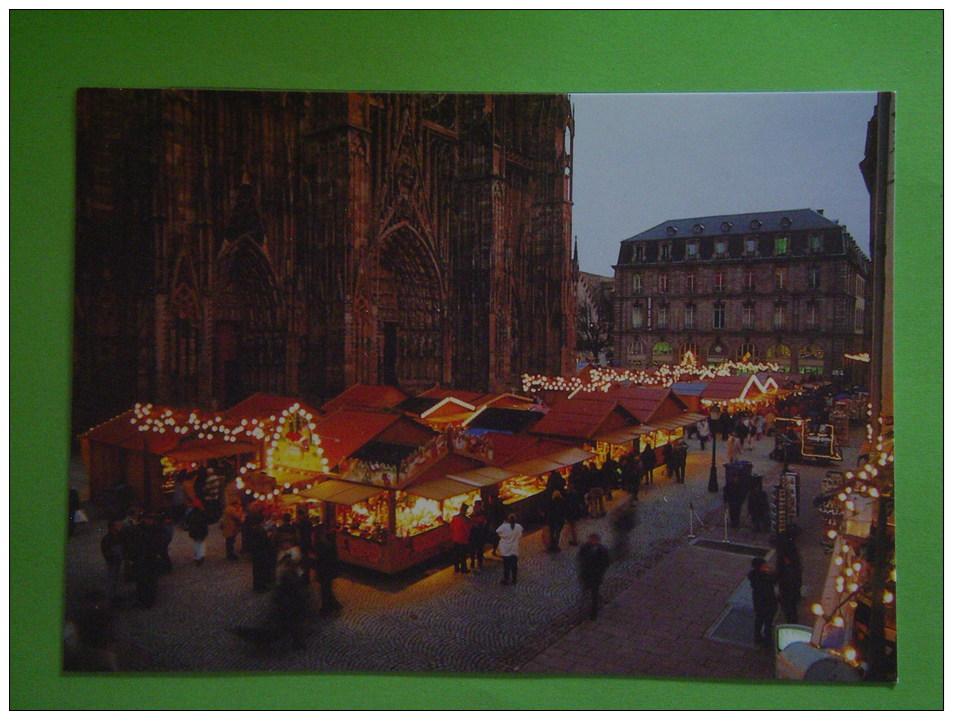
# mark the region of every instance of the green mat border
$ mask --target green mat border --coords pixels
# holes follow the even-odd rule
[[[941,11],[876,11],[382,12],[88,12],[10,12],[11,268],[10,697],[12,707],[117,708],[299,707],[674,708],[939,708],[942,681],[942,485],[938,438],[941,432],[942,292],[941,239],[942,19]],[[71,355],[74,95],[82,86],[374,90],[539,91],[897,91],[896,403],[899,477],[900,683],[893,688],[621,678],[334,674],[70,676],[59,673],[59,647]]]

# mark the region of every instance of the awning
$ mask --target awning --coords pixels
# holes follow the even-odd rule
[[[661,430],[668,431],[687,426],[707,418],[703,413],[687,413],[650,423],[613,431],[604,435],[596,436],[597,441],[613,444],[621,444],[632,441],[639,436]]]
[[[445,499],[472,491],[478,487],[471,484],[458,481],[449,477],[442,477],[437,479],[408,487],[404,492],[425,498],[441,501]]]
[[[464,472],[457,474],[449,475],[448,478],[478,488],[495,484],[513,476],[512,473],[495,467],[486,467],[478,469]]]
[[[504,467],[509,471],[521,475],[536,475],[545,473],[578,463],[594,457],[594,454],[579,448],[570,448],[541,456],[509,464]]]
[[[349,506],[367,499],[382,492],[381,488],[337,480],[326,480],[305,490],[299,491],[299,495],[308,498],[312,498]]]
[[[165,457],[176,463],[209,461],[207,460],[257,452],[257,446],[251,443],[211,441],[205,442],[193,440],[176,447],[166,453]]]

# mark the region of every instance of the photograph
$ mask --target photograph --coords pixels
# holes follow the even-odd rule
[[[340,93],[82,88],[76,95],[76,210],[71,481],[63,664],[66,671],[423,671],[676,676],[857,682],[897,680],[897,643],[893,489],[892,301],[893,93],[612,94]]]
[[[942,11],[79,10],[10,12],[9,639],[11,708],[942,708],[942,482],[928,472],[942,469]]]

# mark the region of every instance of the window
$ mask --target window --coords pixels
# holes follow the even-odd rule
[[[669,276],[666,272],[659,275],[658,288],[659,293],[667,293],[669,289]]]
[[[766,355],[769,360],[778,359],[787,359],[791,357],[791,350],[788,346],[778,343],[780,344],[775,344],[769,347]]]
[[[788,253],[788,236],[780,236],[776,238],[776,249],[775,251],[777,255],[784,255]]]
[[[666,228],[666,234],[670,236],[671,236],[675,235],[678,231],[678,229],[675,225],[671,225]]]
[[[805,323],[808,328],[816,328],[819,324],[819,310],[817,302],[810,302],[806,305],[805,318]]]
[[[642,328],[644,325],[644,313],[643,308],[639,305],[634,305],[632,311],[632,327],[638,329]]]
[[[750,343],[745,343],[739,347],[737,354],[738,360],[745,362],[755,359],[757,355],[756,347]]]
[[[633,262],[640,262],[644,261],[644,257],[645,251],[643,245],[635,245],[633,255]]]
[[[786,282],[786,268],[779,268],[774,271],[775,283],[775,290],[784,290]]]
[[[694,233],[697,234],[704,232],[705,228],[704,224],[696,223],[692,228]]]
[[[692,353],[697,359],[698,350],[696,344],[692,342],[687,342],[680,346],[678,350],[679,361],[683,360],[687,353]]]
[[[724,270],[717,270],[714,274],[713,290],[717,292],[723,292],[725,289],[725,274]]]
[[[689,241],[686,246],[686,259],[697,259],[699,252],[699,245],[697,241]]]
[[[633,353],[636,355],[644,355],[645,351],[645,344],[641,341],[636,341],[633,347]]]
[[[820,289],[820,267],[816,266],[810,266],[808,272],[808,285],[809,289]]]
[[[641,294],[643,289],[642,282],[642,275],[638,273],[632,275],[632,293],[637,294]]]
[[[713,328],[718,329],[723,329],[725,326],[725,304],[722,302],[716,302],[714,306],[713,315]]]
[[[689,272],[691,273],[686,274],[686,291],[689,293],[694,293],[696,290],[696,274],[693,272]]]
[[[757,251],[758,241],[754,238],[746,238],[744,242],[744,251],[746,255],[754,255]]]
[[[743,328],[750,329],[754,327],[755,309],[754,305],[750,303],[743,304]]]
[[[724,240],[717,240],[715,244],[715,257],[721,258],[726,256],[727,252],[727,242]]]
[[[684,327],[687,329],[693,329],[695,326],[695,320],[697,308],[695,304],[688,304],[685,306],[684,317]]]
[[[815,344],[806,344],[799,349],[799,360],[807,360],[822,361],[825,356],[825,351]]]
[[[656,326],[661,329],[666,328],[667,326],[668,306],[664,304],[657,306],[656,313]]]
[[[817,234],[811,234],[809,239],[810,245],[810,252],[815,254],[821,252],[823,247],[821,236]]]
[[[664,260],[666,261],[670,259],[671,249],[671,245],[668,243],[663,243],[660,248],[660,260]]]
[[[658,341],[653,347],[653,354],[660,355],[666,355],[671,354],[673,349],[667,342],[663,341]]]
[[[742,285],[744,291],[754,291],[754,283],[755,285],[754,276],[754,271],[750,269],[746,269],[743,273],[742,278]]]
[[[774,313],[773,322],[774,328],[784,328],[786,325],[786,310],[784,304],[780,303],[774,305]]]
[[[733,223],[726,221],[721,224],[721,230],[724,232],[729,232],[731,231],[733,227]]]

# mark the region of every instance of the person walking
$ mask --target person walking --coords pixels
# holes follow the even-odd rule
[[[322,531],[318,528],[314,548],[314,559],[316,579],[319,584],[322,604],[318,614],[322,616],[329,616],[341,608],[341,604],[333,593],[333,581],[340,573],[340,565],[336,541],[332,530]]]
[[[235,552],[235,542],[243,521],[245,520],[245,512],[240,498],[236,496],[229,503],[223,512],[220,525],[225,542],[226,550],[226,559],[229,561],[236,561],[239,559]]]
[[[519,546],[523,531],[523,527],[517,522],[515,514],[510,513],[503,524],[498,527],[496,533],[500,537],[499,550],[503,560],[503,578],[500,584],[516,584],[517,580]]]
[[[686,441],[679,439],[673,448],[672,454],[676,479],[677,483],[684,484],[686,471],[688,446]]]
[[[742,507],[747,496],[747,490],[739,475],[733,473],[727,476],[725,485],[723,491],[723,499],[729,510],[730,524],[731,528],[738,528],[740,524],[740,518]]]
[[[194,559],[195,565],[200,566],[204,562],[205,556],[205,542],[209,532],[208,518],[200,505],[195,505],[189,511],[186,516],[186,525],[189,536],[193,543]]]
[[[654,469],[657,465],[657,456],[650,444],[647,444],[641,455],[641,461],[644,471],[644,475],[647,483],[652,483],[654,476]]]
[[[675,466],[673,454],[673,445],[671,441],[669,441],[662,447],[662,459],[666,469],[666,475],[668,479],[672,479],[675,472]]]
[[[767,567],[764,559],[759,557],[752,560],[751,567],[747,577],[751,586],[753,603],[755,614],[754,630],[755,644],[770,646],[774,619],[777,609],[777,597],[775,593],[775,586],[776,578],[774,572]]]
[[[734,430],[729,436],[727,443],[727,456],[728,462],[734,462],[738,461],[742,450],[742,444]]]
[[[585,514],[585,504],[582,496],[572,483],[569,483],[566,493],[562,500],[564,512],[564,519],[569,532],[570,537],[569,544],[576,547],[578,543],[577,525],[579,520],[583,518]]]
[[[753,478],[750,490],[748,494],[748,510],[753,532],[770,531],[770,508],[767,493],[763,490],[762,481],[762,477],[758,476]]]
[[[470,521],[469,553],[471,570],[475,571],[483,569],[485,547],[489,537],[489,526],[487,517],[481,500],[476,499]]]
[[[108,598],[112,604],[117,604],[121,599],[120,591],[121,587],[123,559],[122,521],[114,518],[109,520],[106,533],[101,540],[101,552],[107,567],[106,585]]]
[[[248,528],[243,537],[243,547],[252,557],[253,590],[258,593],[264,593],[270,588],[274,581],[275,569],[275,551],[271,540],[264,526],[264,519],[260,511],[254,510],[249,513],[246,521]]]
[[[802,577],[802,568],[800,556],[793,538],[785,535],[779,542],[777,548],[777,579],[780,604],[786,623],[793,624],[798,624],[798,607],[801,599]]]
[[[701,450],[705,450],[707,442],[710,436],[710,427],[707,419],[702,419],[697,423],[696,428],[698,438]]]
[[[602,544],[598,534],[593,533],[589,535],[586,541],[580,548],[578,554],[579,572],[584,598],[588,595],[590,602],[589,615],[592,620],[596,619],[599,605],[599,590],[610,561],[608,549]]]
[[[564,504],[564,497],[560,491],[555,490],[547,504],[545,515],[549,533],[549,544],[547,548],[548,552],[560,552],[561,549],[559,545],[561,536],[561,532],[565,524],[566,514]]]
[[[450,523],[451,537],[453,547],[452,554],[454,566],[454,572],[468,573],[467,561],[469,549],[471,524],[467,515],[469,508],[465,503],[460,506],[459,513],[452,518]]]
[[[637,502],[641,483],[642,475],[639,459],[636,452],[632,451],[623,458],[622,463],[622,479],[621,483],[623,488],[630,496],[630,506]]]

